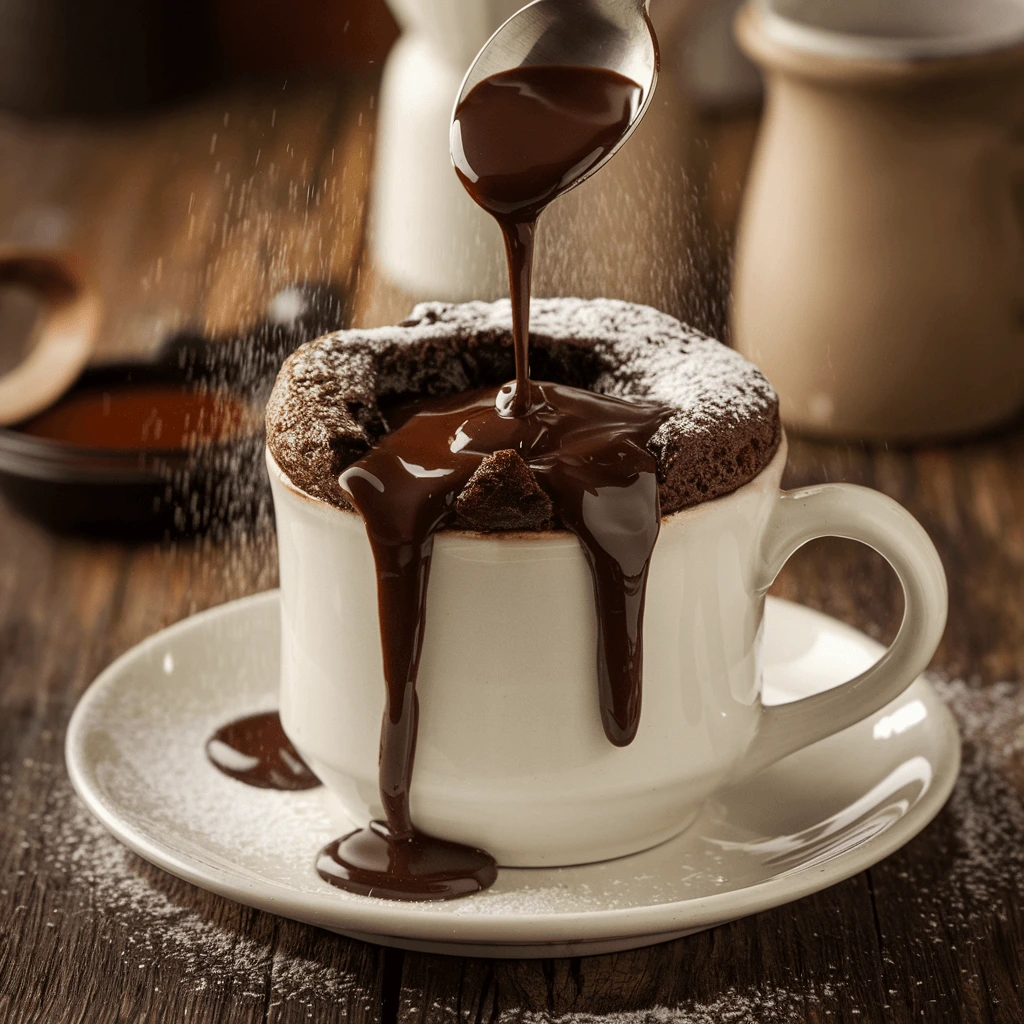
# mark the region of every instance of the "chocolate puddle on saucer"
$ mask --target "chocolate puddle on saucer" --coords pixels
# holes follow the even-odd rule
[[[599,68],[534,66],[494,75],[475,86],[456,110],[451,137],[457,172],[472,197],[497,218],[504,236],[510,276],[516,380],[506,386],[418,402],[404,410],[405,421],[340,476],[340,485],[363,519],[375,560],[386,696],[380,747],[379,788],[386,818],[335,841],[322,851],[316,866],[323,879],[346,890],[393,899],[448,899],[485,889],[496,879],[496,863],[486,852],[434,838],[416,830],[409,802],[418,724],[417,676],[426,621],[426,600],[434,535],[455,519],[457,497],[483,462],[496,454],[525,463],[550,502],[555,520],[578,537],[591,569],[599,628],[595,670],[605,734],[614,745],[625,746],[634,738],[640,719],[643,609],[649,562],[660,527],[656,460],[645,447],[670,412],[659,405],[629,402],[561,385],[530,381],[528,359],[530,287],[536,219],[548,203],[573,185],[621,141],[642,100],[642,88],[618,74]]]
[[[291,791],[315,788],[321,784],[299,755],[284,732],[277,712],[268,712],[237,719],[222,727],[207,741],[206,752],[209,759],[224,774],[254,787]]]

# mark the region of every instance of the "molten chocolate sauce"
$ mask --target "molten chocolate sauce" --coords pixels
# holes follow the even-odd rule
[[[509,267],[517,386],[512,411],[519,416],[529,405],[528,360],[529,310],[535,229],[538,215],[553,200],[583,179],[621,141],[641,104],[643,91],[637,83],[612,71],[596,67],[529,65],[493,75],[477,84],[456,108],[451,131],[451,148],[457,174],[472,198],[497,219],[503,235]]]
[[[304,790],[314,788],[321,784],[296,751],[284,732],[277,711],[255,715],[236,720],[222,727],[207,741],[206,752],[211,762],[220,770],[231,777],[255,787],[282,790]]]
[[[407,835],[397,836],[384,821],[373,821],[367,828],[358,830],[331,843],[320,852],[316,866],[321,878],[348,891],[385,898],[422,901],[445,900],[473,894],[492,885],[497,873],[495,862],[486,852],[463,845],[438,839],[414,830]]]
[[[485,889],[496,877],[495,861],[485,852],[427,836],[416,829],[409,803],[418,721],[416,683],[425,627],[426,600],[434,534],[454,520],[456,498],[485,458],[499,451],[513,451],[526,463],[552,501],[558,522],[577,536],[591,567],[599,630],[596,671],[604,730],[612,744],[627,745],[636,736],[641,706],[642,624],[647,573],[660,526],[656,464],[646,445],[670,412],[660,406],[628,402],[552,383],[529,381],[528,328],[534,229],[538,215],[552,200],[575,184],[620,142],[639,107],[643,90],[634,82],[601,68],[533,66],[502,73],[480,82],[457,108],[452,130],[452,150],[459,176],[474,199],[497,218],[504,234],[509,266],[517,381],[506,386],[417,403],[402,424],[342,474],[339,483],[363,518],[375,560],[386,694],[380,749],[380,794],[386,817],[327,846],[316,864],[323,879],[349,891],[395,899],[447,899]]]

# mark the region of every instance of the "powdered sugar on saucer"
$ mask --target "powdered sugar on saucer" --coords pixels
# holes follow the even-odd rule
[[[219,774],[207,763],[202,746],[213,727],[234,716],[270,706],[266,678],[253,668],[244,694],[223,684],[236,676],[226,663],[193,697],[179,690],[173,702],[139,685],[118,698],[117,708],[97,709],[96,727],[127,721],[121,756],[135,759],[118,769],[118,755],[110,759],[110,783],[135,800],[140,790],[159,784],[164,810],[153,810],[158,825],[164,812],[172,823],[190,817],[203,828],[203,842],[229,856],[244,848],[245,870],[269,869],[283,856],[296,860],[292,883],[315,890],[321,885],[311,867],[317,845],[343,826],[325,792],[279,793],[249,789]],[[287,998],[332,991],[349,1000],[365,998],[358,980],[314,959],[284,957],[264,943],[244,937],[194,908],[180,882],[167,882],[113,840],[75,801],[57,765],[38,765],[33,769],[52,794],[39,825],[41,885],[52,883],[64,907],[102,915],[132,936],[132,955],[142,967],[174,959],[201,985],[231,979],[261,994],[272,970],[274,990]],[[912,846],[876,870],[876,884],[894,877],[894,867],[908,875],[901,897],[917,907],[921,923],[910,940],[924,947],[934,941],[974,941],[1001,913],[1006,899],[1024,887],[1024,812],[1018,795],[1024,776],[1024,691],[1018,683],[982,686],[940,681],[934,684],[953,710],[965,734],[964,769],[948,806],[921,841],[945,844],[945,870],[939,877],[919,878]],[[629,906],[638,885],[649,900],[685,898],[687,891],[713,891],[735,885],[711,846],[697,856],[679,858],[673,878],[626,877],[621,864],[595,865],[586,874],[545,872],[543,884],[526,872],[508,872],[492,892],[450,907],[451,914],[555,913]],[[565,1024],[630,1024],[665,1020],[702,1023],[707,1020],[765,1024],[799,1018],[809,999],[829,999],[823,987],[818,992],[787,989],[730,991],[713,1000],[607,1018],[565,1018]],[[153,663],[178,671],[181,661],[156,650]],[[360,899],[331,891],[332,899]],[[842,985],[839,975],[828,984]]]
[[[262,1001],[265,997],[268,976],[273,975],[274,996],[301,1004],[323,1000],[373,1000],[375,994],[366,992],[360,977],[314,958],[285,954],[271,942],[252,939],[218,923],[216,918],[197,909],[192,901],[179,895],[182,885],[145,864],[114,838],[88,813],[74,794],[64,774],[63,765],[34,764],[40,785],[50,786],[50,797],[38,828],[41,858],[41,883],[54,890],[55,913],[87,913],[99,916],[126,935],[126,958],[134,969],[155,968],[170,961],[199,987],[227,984],[243,989],[243,994]]]

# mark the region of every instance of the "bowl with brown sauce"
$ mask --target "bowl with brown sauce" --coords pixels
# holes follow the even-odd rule
[[[190,380],[177,367],[156,363],[112,365],[90,369],[55,404],[11,428],[0,428],[0,490],[14,507],[54,529],[126,539],[148,539],[192,534],[242,519],[252,520],[267,500],[256,469],[262,444],[262,414],[256,402],[228,386]]]
[[[97,365],[86,369],[52,404],[7,427],[0,427],[0,491],[15,508],[56,530],[126,540],[162,539],[249,525],[272,514],[269,487],[263,463],[263,408],[280,364],[298,345],[339,325],[347,315],[347,293],[335,284],[323,283],[288,287],[271,298],[264,316],[236,334],[214,338],[188,330],[167,339],[153,361]]]

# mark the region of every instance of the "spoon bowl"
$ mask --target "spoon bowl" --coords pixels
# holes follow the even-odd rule
[[[479,83],[493,75],[525,66],[544,65],[599,67],[615,72],[635,82],[642,90],[642,97],[631,122],[617,144],[573,183],[575,187],[607,163],[634,131],[650,104],[657,82],[660,60],[656,37],[647,12],[647,0],[534,0],[501,25],[485,44],[466,73],[456,98],[452,119],[464,99]]]

